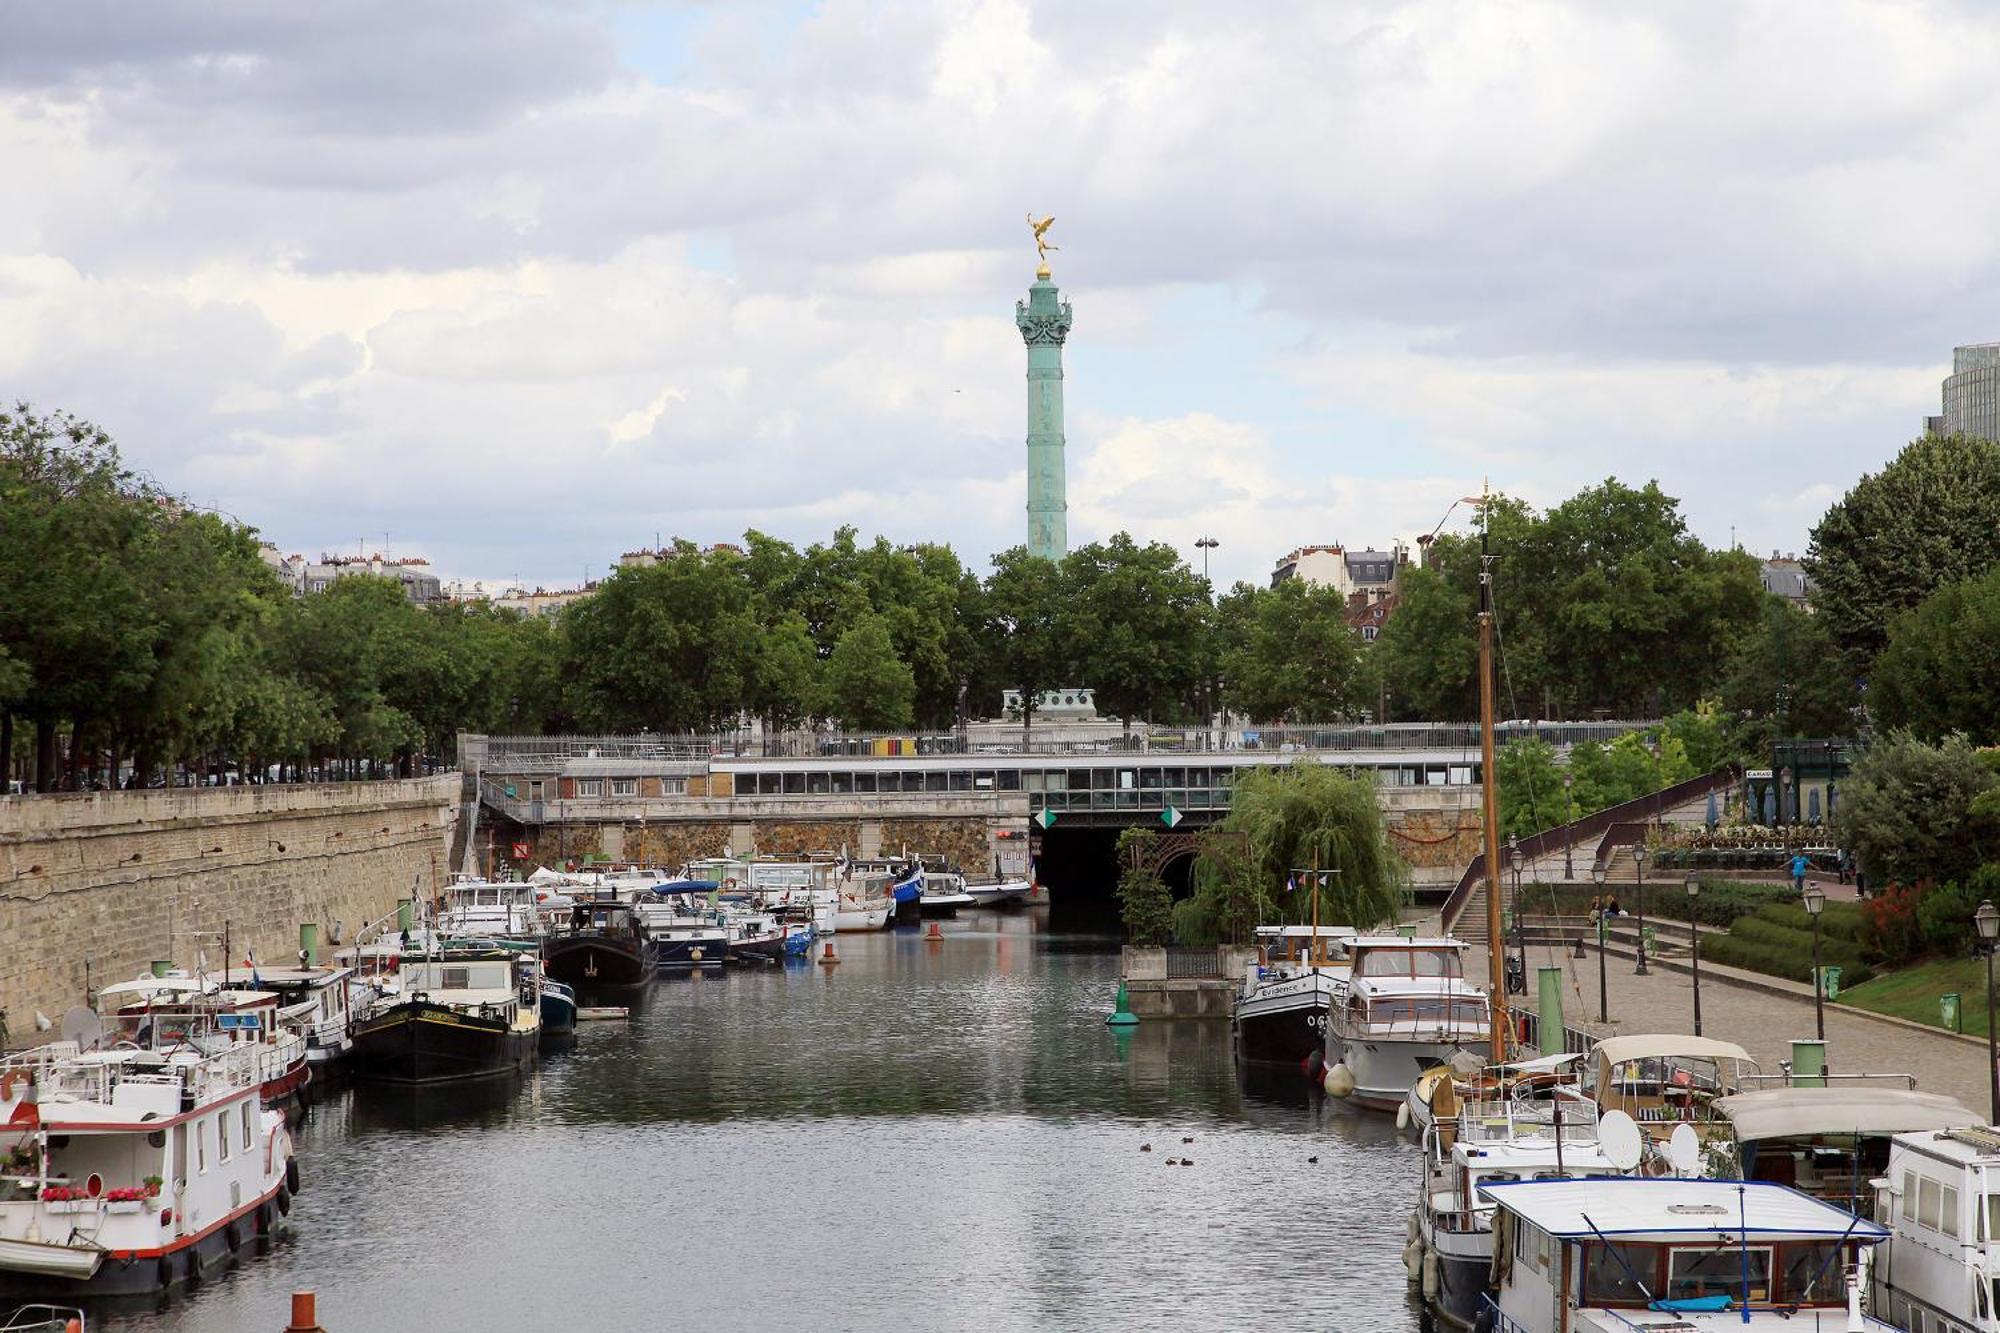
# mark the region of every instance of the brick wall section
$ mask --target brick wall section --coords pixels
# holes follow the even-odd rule
[[[919,820],[884,820],[881,835],[882,854],[886,856],[900,855],[905,848],[912,854],[943,854],[977,878],[992,873],[993,852],[989,826],[985,820],[964,819]]]
[[[425,893],[448,871],[447,856],[461,779],[453,774],[407,781],[84,794],[0,798],[0,937],[7,945],[0,967],[0,999],[13,1045],[32,1040],[35,1010],[54,1018],[84,1000],[86,964],[94,987],[133,978],[156,957],[192,967],[199,949],[211,967],[222,966],[225,921],[236,960],[253,948],[261,961],[294,959],[300,923],[317,923],[324,947],[336,921],[350,941],[359,927],[389,914],[420,880]]]
[[[859,821],[818,821],[814,822],[760,822],[755,825],[756,847],[760,854],[783,856],[803,856],[815,852],[837,853],[845,845],[852,856],[859,854],[861,831]]]

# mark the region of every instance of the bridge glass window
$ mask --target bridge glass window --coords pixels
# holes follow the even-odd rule
[[[941,770],[931,770],[923,774],[925,785],[924,789],[929,792],[942,792],[948,790],[949,774]]]
[[[1112,790],[1116,775],[1113,769],[1095,769],[1090,771],[1090,787],[1094,790]]]
[[[805,793],[806,775],[801,772],[788,772],[783,775],[783,793],[787,795],[801,795]]]
[[[779,795],[782,790],[782,775],[772,772],[764,772],[752,775],[745,775],[746,779],[745,786],[758,795]]]
[[[1147,768],[1139,771],[1139,779],[1140,787],[1145,790],[1160,790],[1166,785],[1163,779],[1163,770],[1158,768]]]
[[[921,793],[925,788],[925,774],[920,771],[906,771],[901,774],[901,790],[907,793]]]
[[[973,775],[968,771],[952,771],[950,775],[950,790],[958,793],[973,790]]]
[[[615,797],[631,797],[636,795],[636,779],[611,779],[611,794]]]
[[[1016,770],[1000,770],[995,774],[997,789],[1004,791],[1017,791],[1022,789],[1023,777],[1040,776],[1032,774],[1023,774]]]
[[[852,775],[853,788],[854,792],[862,794],[876,793],[877,789],[877,774],[873,772],[858,772]]]
[[[845,772],[835,772],[830,775],[832,793],[844,795],[853,793],[854,788],[854,774]]]
[[[826,795],[831,793],[831,774],[824,772],[814,772],[806,775],[807,783],[807,793],[813,795]]]
[[[1448,781],[1450,785],[1470,785],[1474,781],[1472,768],[1468,766],[1451,766],[1449,770]]]
[[[1072,791],[1088,791],[1091,784],[1091,770],[1085,769],[1068,769],[1066,787]]]
[[[1137,789],[1137,770],[1128,769],[1116,770],[1116,784],[1119,790],[1131,791]]]
[[[1186,769],[1178,767],[1162,769],[1160,785],[1164,788],[1179,788],[1185,786],[1187,781]]]

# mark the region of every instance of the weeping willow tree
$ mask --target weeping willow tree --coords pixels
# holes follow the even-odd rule
[[[1242,845],[1216,845],[1196,862],[1194,894],[1174,908],[1174,933],[1182,942],[1194,944],[1244,938],[1255,923],[1309,921],[1312,897],[1302,876],[1295,891],[1285,889],[1291,872],[1315,865],[1339,872],[1320,891],[1319,922],[1374,927],[1392,923],[1407,900],[1408,869],[1391,846],[1374,783],[1308,760],[1286,768],[1254,769],[1241,776],[1234,787],[1229,815],[1216,828],[1245,835]]]

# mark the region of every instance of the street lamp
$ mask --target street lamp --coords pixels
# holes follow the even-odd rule
[[[1209,578],[1209,552],[1219,547],[1219,540],[1205,536],[1197,540],[1196,545],[1202,552],[1204,581],[1207,582]]]
[[[1983,901],[1974,914],[1974,920],[1986,959],[1989,1062],[1990,1117],[1993,1123],[2000,1124],[2000,1049],[1996,1049],[1994,971],[1994,956],[1996,949],[1996,939],[2000,939],[2000,911],[1990,899]]]
[[[1817,1038],[1824,1042],[1823,977],[1821,965],[1820,936],[1819,920],[1826,900],[1824,891],[1816,884],[1811,884],[1804,890],[1803,899],[1805,908],[1812,922],[1813,938],[1813,966],[1816,1031]]]
[[[1635,975],[1649,975],[1646,954],[1646,932],[1644,874],[1644,865],[1647,858],[1647,851],[1643,843],[1635,845],[1634,852],[1637,875],[1638,940]]]
[[[1607,923],[1603,891],[1607,877],[1607,870],[1601,858],[1592,865],[1591,878],[1599,891],[1597,914],[1598,953],[1600,980],[1600,1024],[1608,1024],[1608,991],[1605,947]]]
[[[1527,966],[1524,922],[1521,915],[1520,884],[1523,859],[1517,840],[1510,837],[1507,851],[1509,868],[1512,880],[1512,894],[1511,905],[1516,947],[1520,962],[1520,974],[1522,981],[1522,994],[1526,989]]]
[[[1563,776],[1563,785],[1565,793],[1566,824],[1574,824],[1574,806],[1572,790],[1574,774],[1566,769]],[[1565,854],[1565,883],[1573,882],[1574,878],[1572,855],[1574,836],[1573,830],[1566,829],[1564,850]]]
[[[1686,876],[1685,887],[1689,902],[1689,921],[1692,950],[1693,1002],[1693,1034],[1698,1037],[1702,1035],[1702,1025],[1699,971],[1700,927],[1696,905],[1700,890],[1700,881],[1695,873],[1691,872]]]

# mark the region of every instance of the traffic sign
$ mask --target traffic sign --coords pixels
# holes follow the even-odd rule
[[[1160,820],[1167,828],[1172,829],[1181,821],[1183,816],[1176,808],[1170,804],[1165,806],[1160,816]]]
[[[1032,817],[1044,829],[1051,827],[1056,820],[1056,816],[1054,812],[1048,809],[1044,809]]]

